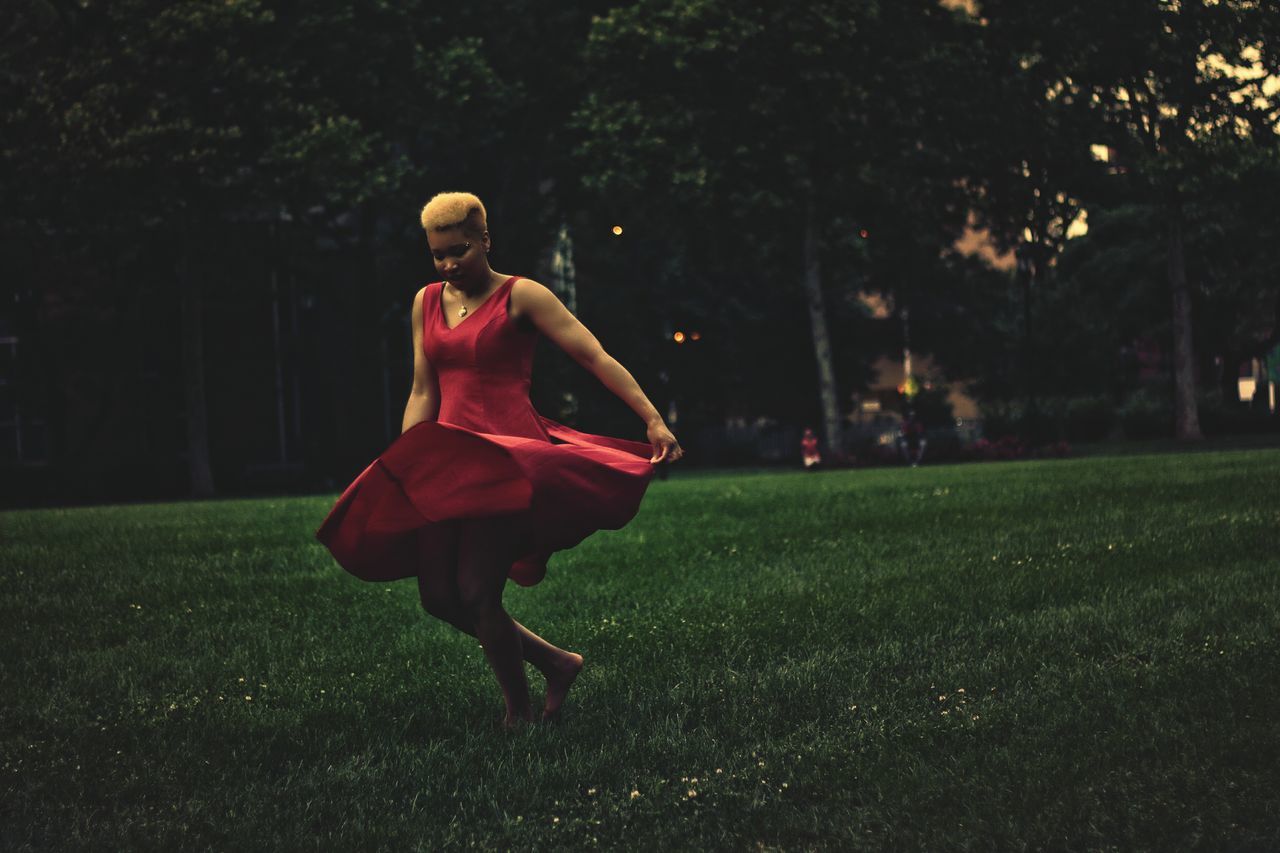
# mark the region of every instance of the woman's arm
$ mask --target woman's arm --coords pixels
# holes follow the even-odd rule
[[[607,354],[597,339],[560,301],[547,287],[528,279],[520,279],[513,286],[511,294],[511,313],[513,317],[528,317],[535,327],[561,348],[578,363],[598,378],[601,383],[631,408],[646,424],[648,438],[654,452],[651,462],[674,461],[683,455],[683,451],[658,412],[630,373],[615,359]]]
[[[423,306],[425,287],[415,297],[411,313],[411,320],[414,358],[414,372],[413,381],[402,422],[402,433],[418,423],[435,420],[439,410],[439,393],[436,375],[426,358],[423,348]]]

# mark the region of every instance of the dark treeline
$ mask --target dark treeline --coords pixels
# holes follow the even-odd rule
[[[426,2],[18,0],[0,30],[0,296],[0,496],[7,504],[331,488],[346,482],[397,434],[411,372],[409,311],[414,292],[434,277],[416,212],[438,190],[470,189],[487,201],[496,267],[553,285],[665,410],[695,462],[725,462],[725,422],[817,426],[828,450],[851,447],[849,412],[867,395],[876,358],[901,355],[908,316],[911,351],[932,357],[931,385],[963,384],[988,416],[1039,442],[1092,413],[1150,412],[1155,427],[1190,440],[1235,422],[1239,365],[1272,353],[1280,339],[1280,6],[1243,0],[978,0],[840,0],[746,6],[721,0],[580,1],[554,5],[480,0],[449,10]],[[534,401],[547,415],[597,431],[638,434],[632,415],[558,352],[540,352]]]

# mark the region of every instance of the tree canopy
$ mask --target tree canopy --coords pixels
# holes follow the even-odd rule
[[[693,431],[713,434],[726,417],[821,425],[836,451],[877,359],[910,350],[934,355],[938,381],[963,383],[990,404],[1104,395],[1117,406],[1146,383],[1131,354],[1143,346],[1161,352],[1182,436],[1196,435],[1196,398],[1230,390],[1240,360],[1263,357],[1280,339],[1274,266],[1280,113],[1280,9],[1250,0],[1112,0],[951,3],[922,0],[745,5],[715,0],[581,0],[552,8],[483,0],[454,10],[420,2],[118,1],[19,0],[0,36],[0,254],[11,272],[0,322],[22,339],[20,408],[48,427],[48,458],[80,465],[133,429],[213,491],[202,464],[234,484],[265,460],[289,461],[286,436],[314,476],[335,478],[384,442],[409,371],[408,304],[431,273],[415,211],[436,190],[471,189],[487,200],[501,266],[545,278],[553,249],[574,252],[580,316]],[[598,425],[626,415],[551,353],[537,390],[544,402]],[[136,424],[178,419],[181,438]],[[120,339],[112,359],[93,358]]]

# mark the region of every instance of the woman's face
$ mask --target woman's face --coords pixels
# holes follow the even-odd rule
[[[484,232],[480,238],[471,237],[459,227],[428,233],[428,241],[437,271],[446,280],[454,282],[487,278],[488,271],[485,257],[489,242],[488,231]]]

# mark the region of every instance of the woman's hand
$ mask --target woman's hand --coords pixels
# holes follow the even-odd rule
[[[647,438],[653,449],[653,455],[650,461],[653,464],[676,461],[683,456],[683,452],[675,437],[663,422],[659,420],[650,424],[647,431]]]

